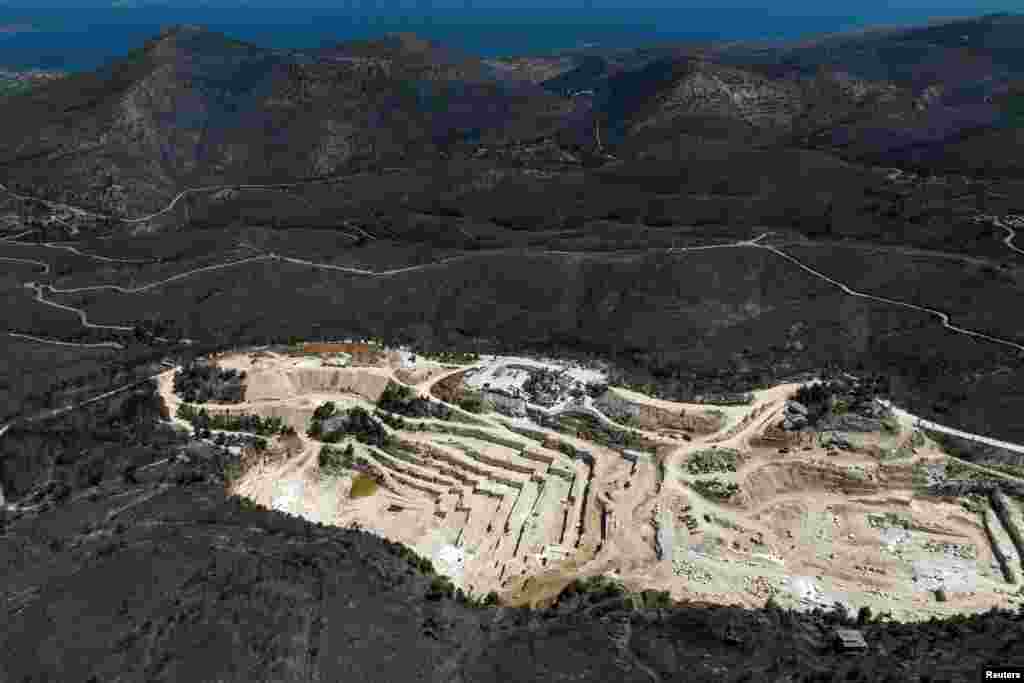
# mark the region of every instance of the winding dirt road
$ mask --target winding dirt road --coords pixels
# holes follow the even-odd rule
[[[52,285],[40,285],[41,288],[57,294],[70,294],[93,291],[114,291],[127,294],[135,294],[147,291],[200,273],[223,269],[263,260],[271,260],[277,258],[275,254],[265,254],[220,264],[193,269],[167,278],[134,288],[115,285],[100,285],[71,288],[59,288]]]
[[[116,342],[80,343],[68,342],[12,332],[8,332],[7,335],[12,337],[24,339],[40,343],[79,348],[106,348],[124,350],[124,346]]]
[[[82,326],[90,329],[111,330],[121,332],[134,332],[136,328],[133,326],[107,325],[91,323],[88,319],[87,313],[83,310],[48,300],[43,296],[43,290],[49,287],[48,285],[30,284],[35,292],[34,300],[44,305],[75,314],[79,319]]]
[[[281,261],[316,268],[374,277],[384,277],[436,267],[455,261],[473,258],[476,254],[454,256],[445,258],[435,262],[381,271],[373,271],[351,267],[319,263],[297,258],[280,256],[272,253],[271,257]]]
[[[0,261],[3,261],[19,263],[37,266],[43,268],[43,274],[49,274],[51,271],[50,266],[46,263],[37,260],[8,257],[0,257]]]
[[[668,253],[686,252],[722,248],[747,247],[765,249],[793,263],[803,270],[839,288],[848,295],[919,311],[935,316],[946,329],[1023,351],[1024,345],[1005,339],[953,325],[948,314],[935,309],[858,291],[814,269],[776,247],[760,243],[772,232],[765,232],[755,238],[732,243],[689,247],[675,247],[667,249]],[[376,277],[381,277],[419,270],[470,257],[466,256],[449,257],[433,263],[382,271],[375,271],[315,262],[271,253],[224,264],[195,269],[169,278],[136,288],[127,288],[115,285],[105,285],[66,289],[45,285],[51,292],[60,293],[107,290],[133,294],[143,292],[195,274],[264,259],[278,260],[316,268]],[[326,180],[264,185],[220,185],[186,189],[174,197],[164,209],[149,215],[132,219],[116,219],[128,223],[137,223],[146,221],[171,211],[177,203],[190,194],[228,189],[244,190],[253,189],[276,189],[334,182],[336,178]],[[83,311],[47,301],[42,295],[42,286],[37,291],[37,301],[77,313],[85,326],[97,327],[87,323],[87,317]],[[1015,230],[996,218],[997,223],[1010,233],[1004,242],[1013,251],[1021,251],[1013,243]],[[63,204],[38,200],[86,215],[100,215]],[[43,266],[49,273],[49,266],[41,262],[23,259],[3,258]],[[33,199],[13,192],[0,182],[0,189],[20,198]],[[100,329],[127,329],[121,326],[99,326]],[[549,251],[553,254],[566,254],[571,252]],[[1009,217],[1016,222],[1017,216]]]
[[[27,259],[11,257],[4,257],[0,256],[0,261],[4,261],[28,264],[37,266],[43,268],[43,274],[51,274],[51,268],[49,264],[44,262],[32,259]],[[10,237],[0,237],[0,243],[10,244],[24,246],[24,244],[16,241],[19,238],[27,234],[34,232],[34,230],[28,230]]]
[[[471,258],[475,254],[450,257],[432,263],[380,271],[326,264],[270,253],[221,264],[194,269],[165,279],[133,288],[116,285],[101,285],[73,288],[58,288],[50,284],[25,283],[36,291],[35,301],[76,314],[84,327],[129,332],[136,330],[134,326],[92,324],[84,310],[46,300],[44,291],[61,294],[108,290],[128,294],[142,293],[197,274],[263,260],[281,261],[310,267],[373,277],[384,277],[439,266],[453,261]],[[837,287],[848,295],[926,313],[938,318],[943,327],[953,332],[1024,351],[1024,344],[953,325],[948,314],[936,309],[857,291],[811,267],[776,247],[760,242],[773,233],[765,232],[755,238],[731,243],[666,249],[668,253],[699,251],[711,249],[745,247],[767,250],[792,263],[801,269]],[[82,215],[119,220],[125,223],[141,223],[168,213],[185,197],[191,194],[229,189],[242,190],[278,189],[336,182],[338,177],[324,180],[264,185],[239,184],[211,186],[186,189],[174,197],[164,209],[145,216],[128,219],[107,216],[64,204],[21,195],[12,191],[0,182],[0,189],[16,197],[41,202],[51,207],[57,207]],[[1014,243],[1021,217],[1007,216],[1012,226],[999,218],[986,216],[1009,233],[1003,243],[1013,251],[1024,254]],[[64,249],[83,256],[109,262],[139,262],[135,260],[118,259],[87,254],[69,246],[49,243],[41,246]],[[51,272],[50,265],[38,260],[0,257],[4,261],[30,264],[43,268],[45,275]],[[988,438],[956,430],[951,433],[981,441]],[[13,237],[0,240],[7,243],[32,231],[27,231]],[[545,253],[578,255],[578,253],[550,251]]]
[[[1016,237],[1016,227],[1024,227],[1024,217],[1020,216],[1012,215],[1005,217],[1005,221],[997,217],[991,217],[995,224],[1008,232],[1007,236],[1003,241],[1006,247],[1019,254],[1024,255],[1024,251],[1013,244]]]
[[[74,247],[51,242],[34,245],[46,248],[64,250],[86,258],[106,262],[114,263],[137,264],[150,264],[158,261],[155,259],[128,259],[109,257],[83,252]]]
[[[752,246],[770,251],[794,264],[803,270],[839,288],[850,296],[872,300],[918,311],[930,314],[938,318],[943,326],[952,331],[1024,351],[1024,346],[1015,342],[953,325],[948,314],[938,310],[888,298],[860,292],[814,269],[792,256],[771,245],[757,244]]]
[[[177,204],[185,197],[192,194],[225,190],[265,190],[282,189],[320,184],[328,184],[349,176],[343,175],[324,179],[276,184],[230,184],[189,188],[179,193],[162,209],[154,213],[134,218],[126,218],[102,214],[65,204],[17,193],[11,190],[4,184],[0,182],[0,189],[19,199],[40,202],[52,208],[57,207],[81,215],[104,219],[108,219],[130,224],[142,223],[153,219],[172,211]]]

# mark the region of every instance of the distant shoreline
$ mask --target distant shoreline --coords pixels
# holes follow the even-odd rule
[[[19,23],[17,24],[10,24],[0,25],[0,35],[6,35],[22,33],[36,32],[37,30],[32,24]]]
[[[341,3],[315,11],[316,21],[290,7],[253,7],[241,13],[228,7],[206,7],[190,10],[151,5],[58,9],[59,0],[25,0],[29,8],[0,7],[0,63],[12,69],[57,69],[70,72],[97,70],[158,34],[162,27],[177,23],[194,23],[236,39],[274,49],[313,50],[325,44],[374,38],[388,32],[408,32],[483,59],[536,56],[582,49],[588,44],[603,49],[626,49],[673,43],[684,43],[814,40],[820,36],[853,30],[869,30],[872,25],[916,24],[926,19],[924,11],[881,12],[871,15],[782,16],[771,12],[722,7],[712,10],[618,8],[596,9],[583,14],[569,8],[439,9],[428,16],[410,9],[344,10]],[[946,9],[944,15],[980,16],[979,11]]]

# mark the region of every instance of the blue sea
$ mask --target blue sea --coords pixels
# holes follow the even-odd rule
[[[94,69],[136,47],[166,26],[177,23],[201,24],[237,39],[275,48],[309,48],[346,40],[376,36],[395,31],[409,31],[479,56],[543,54],[588,45],[617,48],[672,42],[700,42],[724,40],[781,40],[856,28],[865,24],[864,17],[779,15],[766,10],[724,8],[713,10],[673,9],[517,9],[441,9],[427,15],[393,10],[373,13],[358,9],[204,9],[128,8],[21,10],[0,7],[0,26],[31,26],[31,30],[0,33],[0,67],[58,69],[72,71]],[[885,16],[892,21],[919,21],[920,17]]]

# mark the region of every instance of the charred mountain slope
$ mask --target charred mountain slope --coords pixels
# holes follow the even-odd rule
[[[575,54],[576,66],[543,83],[555,93],[589,93],[582,99],[594,104],[587,123],[605,127],[605,143],[620,156],[642,153],[650,146],[684,136],[731,140],[752,145],[815,148],[851,161],[946,173],[1021,177],[1020,89],[1024,72],[1024,54],[1019,47],[1024,21],[1018,15],[991,15],[930,25],[838,35],[781,44],[734,44]]]
[[[103,70],[74,76],[5,103],[5,130],[0,141],[0,168],[11,185],[39,194],[87,204],[117,214],[154,209],[184,187],[209,184],[282,180],[329,175],[364,159],[386,164],[434,156],[465,136],[536,135],[559,108],[559,98],[527,85],[503,85],[476,59],[443,59],[441,50],[427,50],[415,39],[390,39],[310,52],[284,52],[260,48],[196,27],[178,25]]]

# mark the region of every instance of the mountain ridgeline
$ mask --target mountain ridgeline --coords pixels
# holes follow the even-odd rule
[[[51,187],[101,206],[111,184],[119,186],[124,211],[156,207],[182,188],[205,184],[285,180],[333,174],[361,163],[383,165],[476,152],[477,146],[557,136],[566,145],[593,147],[595,126],[607,128],[601,143],[619,157],[644,157],[672,143],[685,148],[693,138],[750,147],[818,149],[845,160],[956,173],[1017,175],[1021,170],[1019,115],[1024,57],[1015,39],[1022,30],[1020,16],[995,15],[936,27],[834,37],[788,46],[669,47],[627,51],[582,50],[526,63],[550,62],[549,78],[536,83],[517,60],[481,60],[405,33],[300,52],[264,49],[192,26],[176,26],[101,71],[74,75],[4,104],[6,128],[0,135],[0,165],[7,180],[40,192]]]

